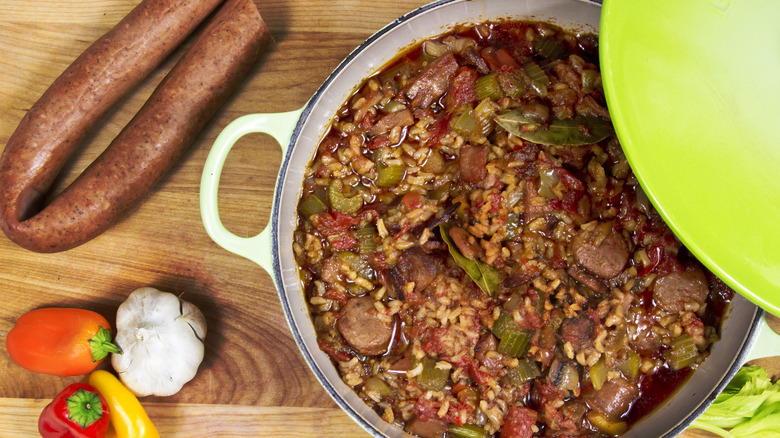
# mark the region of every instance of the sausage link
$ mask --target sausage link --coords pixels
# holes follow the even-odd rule
[[[136,115],[95,161],[61,194],[36,214],[32,209],[41,196],[46,192],[67,158],[98,117],[114,103],[105,100],[118,100],[127,90],[117,91],[123,81],[138,80],[138,71],[153,68],[144,58],[148,50],[139,46],[154,46],[149,56],[156,56],[158,64],[172,48],[150,41],[171,38],[169,45],[178,44],[203,16],[221,1],[212,0],[192,5],[184,1],[170,3],[150,0],[140,5],[115,28],[79,57],[30,110],[10,140],[0,160],[0,225],[9,238],[24,248],[40,252],[55,252],[70,249],[95,237],[114,224],[119,217],[140,200],[178,160],[206,123],[243,78],[271,38],[252,0],[229,0],[218,12]],[[121,66],[102,54],[126,45],[131,52],[119,55]],[[77,83],[82,92],[86,91],[88,104],[80,105],[81,100],[69,89],[71,83]],[[207,12],[195,20],[194,16],[181,17],[179,9],[193,8]],[[154,31],[154,36],[132,30],[132,23],[145,25],[147,32]],[[44,119],[50,119],[49,127],[38,125]],[[165,24],[154,27],[145,21]],[[78,107],[69,114],[67,106]]]

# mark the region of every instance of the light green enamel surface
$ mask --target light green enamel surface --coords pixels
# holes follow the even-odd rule
[[[201,178],[200,197],[201,216],[207,233],[219,245],[227,250],[247,258],[262,266],[273,279],[273,264],[271,226],[269,226],[253,237],[239,237],[225,228],[219,216],[218,201],[218,192],[220,176],[227,157],[234,144],[243,136],[252,133],[266,133],[275,138],[284,153],[289,145],[294,128],[301,114],[301,109],[291,112],[272,114],[251,114],[238,118],[225,127],[216,140],[206,160]]]
[[[780,95],[780,4],[777,0],[605,0],[600,27],[600,57],[607,100],[619,138],[631,165],[647,194],[683,243],[709,268],[738,292],[770,312],[780,316],[780,137],[778,115]]]
[[[772,330],[764,315],[759,322],[759,333],[745,362],[756,359],[780,356],[780,336]]]

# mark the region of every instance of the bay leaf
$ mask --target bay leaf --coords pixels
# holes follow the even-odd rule
[[[472,260],[461,254],[449,236],[450,225],[446,223],[439,224],[440,234],[447,245],[450,254],[458,265],[462,267],[469,277],[489,296],[494,297],[502,280],[501,272],[486,263],[476,260]]]
[[[596,143],[604,139],[614,132],[611,122],[603,118],[592,116],[579,116],[567,120],[553,119],[548,126],[541,125],[534,119],[524,116],[518,109],[497,114],[495,118],[496,123],[512,134],[531,142],[544,145],[565,146],[578,146]]]

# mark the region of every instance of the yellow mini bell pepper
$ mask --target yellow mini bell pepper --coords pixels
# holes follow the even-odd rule
[[[89,384],[96,388],[109,405],[111,424],[107,437],[128,438],[160,438],[159,433],[136,397],[110,372],[103,370],[97,370],[89,375]]]

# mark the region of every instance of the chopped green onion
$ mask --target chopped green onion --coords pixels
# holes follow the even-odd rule
[[[608,371],[605,359],[602,357],[596,364],[590,367],[589,374],[590,379],[594,389],[598,390],[602,388],[607,379],[607,371]]]
[[[405,167],[402,165],[395,165],[387,166],[380,160],[376,162],[377,177],[375,182],[377,186],[384,187],[389,187],[393,186],[402,180],[405,174]]]
[[[460,426],[456,424],[451,423],[448,428],[448,436],[455,438],[486,438],[489,436],[486,430],[474,424],[467,424]]]
[[[365,392],[372,392],[377,394],[381,397],[388,397],[392,395],[392,390],[389,385],[382,380],[376,376],[367,378],[363,388]]]
[[[537,365],[534,361],[527,359],[519,360],[518,366],[509,370],[506,375],[510,382],[514,385],[521,385],[540,376],[541,372]]]
[[[670,367],[674,370],[679,370],[695,362],[700,357],[698,349],[692,337],[686,333],[682,335],[672,342],[671,349],[665,352],[664,355],[668,361]]]
[[[343,185],[342,181],[338,179],[333,179],[329,185],[327,191],[327,196],[332,208],[339,212],[347,214],[354,214],[359,211],[363,204],[363,199],[358,195],[350,197],[345,196],[342,191],[343,189]]]
[[[304,196],[299,205],[298,210],[301,215],[307,218],[315,214],[321,213],[328,210],[327,205],[316,195],[311,193]]]
[[[449,377],[449,370],[436,367],[436,361],[425,356],[421,361],[423,366],[422,371],[417,378],[417,382],[423,389],[427,390],[438,391],[443,389],[447,384]],[[417,365],[413,363],[413,369]]]
[[[453,125],[453,129],[459,134],[465,137],[469,137],[473,135],[477,135],[480,133],[480,129],[475,118],[471,109],[467,109],[469,110],[463,112]]]
[[[532,334],[532,332],[514,327],[504,331],[503,336],[500,341],[497,350],[499,353],[518,358],[522,357],[527,351]]]
[[[480,77],[476,81],[476,94],[480,100],[487,98],[494,100],[497,100],[505,96],[498,79],[498,73],[494,72]]]

